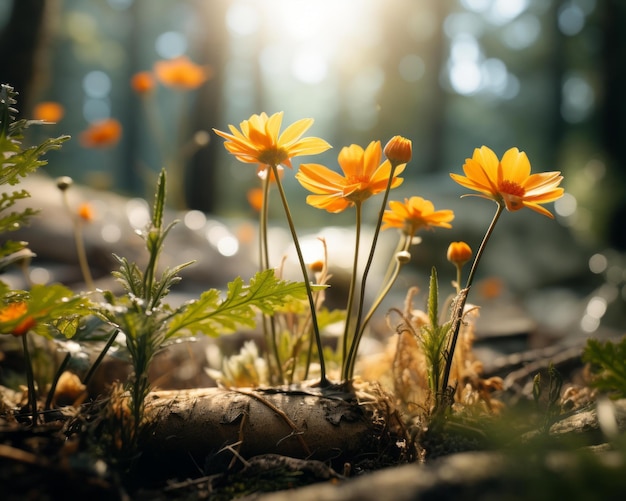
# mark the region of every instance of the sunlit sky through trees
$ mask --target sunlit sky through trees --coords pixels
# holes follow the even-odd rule
[[[555,209],[565,223],[589,228],[593,223],[588,213],[600,185],[624,180],[608,162],[614,160],[602,136],[606,128],[599,127],[606,98],[605,55],[608,32],[604,24],[613,9],[593,0],[320,0],[180,0],[66,0],[49,9],[42,63],[28,105],[45,100],[59,101],[67,112],[55,130],[76,136],[91,123],[111,116],[121,121],[124,132],[119,146],[108,151],[85,150],[75,140],[67,145],[63,162],[53,157],[47,170],[53,175],[70,174],[84,183],[113,187],[132,194],[144,194],[144,170],[156,172],[163,161],[163,148],[185,148],[198,130],[224,129],[256,113],[284,111],[286,122],[309,116],[316,120],[312,131],[335,146],[316,160],[334,167],[339,148],[352,143],[365,145],[372,140],[386,141],[394,134],[403,134],[414,142],[414,159],[406,174],[409,183],[428,182],[438,191],[457,193],[446,179],[448,172],[460,170],[465,158],[484,143],[500,154],[513,145],[527,152],[536,170],[561,170],[568,175],[567,194]],[[255,179],[249,170],[235,167],[213,134],[209,147],[186,155],[190,204],[198,209],[237,215],[245,199],[241,194]],[[156,61],[183,55],[211,70],[211,79],[198,89],[184,93],[158,88],[155,100],[161,119],[150,116],[128,83],[135,72],[151,69]],[[155,148],[150,122],[159,122],[168,139]],[[11,1],[0,5],[0,28],[7,22]],[[197,193],[203,183],[212,187]],[[604,201],[605,215],[612,208]],[[609,194],[616,201],[620,193]]]

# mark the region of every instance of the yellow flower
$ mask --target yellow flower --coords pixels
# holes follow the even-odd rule
[[[553,218],[552,213],[540,205],[555,201],[563,195],[564,190],[558,186],[563,178],[558,171],[530,174],[531,168],[530,163],[525,153],[513,148],[507,150],[500,161],[490,148],[483,146],[479,149],[475,149],[472,159],[466,159],[463,169],[466,176],[450,173],[453,180],[467,188],[480,192],[480,197],[494,200],[499,204],[504,204],[509,211],[516,211],[526,207],[546,216]]]
[[[13,324],[9,331],[2,330],[1,333],[7,333],[17,337],[22,336],[36,325],[36,321],[31,315],[26,315],[28,310],[27,304],[24,302],[14,302],[7,305],[0,309],[0,323],[4,322]],[[14,322],[20,320],[16,323]]]
[[[284,112],[278,112],[269,117],[264,113],[252,115],[250,119],[242,121],[239,130],[229,124],[230,134],[214,129],[215,133],[227,140],[224,144],[225,148],[240,161],[246,163],[256,163],[268,166],[286,165],[291,168],[291,158],[303,155],[319,154],[331,148],[327,142],[317,137],[300,138],[313,123],[313,119],[309,118],[299,120],[290,125],[280,134],[280,129]]]
[[[412,159],[412,141],[401,136],[394,136],[386,145],[384,149],[384,154],[391,162],[396,164],[407,163]]]
[[[383,218],[383,225],[381,229],[385,229],[394,227],[401,229],[405,234],[413,236],[421,228],[430,229],[434,227],[451,228],[449,222],[454,219],[454,213],[450,210],[442,210],[436,211],[432,202],[421,197],[415,196],[408,199],[405,198],[404,203],[397,201],[389,201],[390,210],[385,211]]]
[[[447,253],[447,260],[454,264],[458,266],[462,266],[471,259],[472,255],[472,251],[470,247],[467,243],[462,241],[456,242],[451,242],[448,248]]]
[[[389,181],[392,170],[391,164],[388,159],[381,164],[382,151],[380,141],[370,143],[365,150],[357,144],[342,148],[338,156],[338,162],[345,176],[343,176],[322,165],[316,164],[302,164],[296,177],[302,186],[315,194],[307,196],[307,203],[313,206],[334,213],[340,212],[356,203],[360,203],[372,196],[385,190]],[[405,164],[399,164],[394,170],[391,188],[395,188],[403,182],[402,178],[396,177],[405,169]]]

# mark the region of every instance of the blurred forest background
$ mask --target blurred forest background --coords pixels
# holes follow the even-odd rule
[[[56,101],[66,109],[62,120],[44,133],[78,136],[91,123],[110,116],[120,120],[124,131],[118,144],[105,150],[84,147],[75,139],[50,156],[46,170],[51,176],[70,175],[81,183],[136,196],[153,192],[144,172],[157,172],[165,162],[150,131],[150,117],[130,82],[135,73],[153,68],[154,62],[183,55],[210,70],[210,80],[189,93],[158,88],[153,103],[175,148],[183,148],[198,130],[211,133],[207,147],[193,149],[184,159],[186,206],[224,217],[250,215],[245,192],[256,183],[254,172],[229,157],[211,129],[239,123],[254,113],[285,111],[285,124],[306,116],[316,119],[310,134],[327,139],[335,148],[312,160],[336,168],[336,156],[342,146],[404,135],[413,141],[414,155],[400,196],[420,195],[433,200],[437,208],[454,208],[462,222],[463,211],[482,210],[486,202],[465,201],[463,207],[445,205],[464,191],[449,179],[448,172],[459,172],[474,148],[487,145],[499,155],[514,145],[528,153],[534,171],[562,170],[566,194],[554,207],[559,232],[572,237],[545,266],[550,269],[577,244],[593,256],[605,257],[588,260],[592,273],[603,273],[611,266],[605,255],[593,253],[606,248],[626,250],[626,148],[622,145],[626,134],[626,1],[620,0],[46,0],[3,0],[0,4],[0,80],[12,84],[21,94],[21,114],[27,118],[38,101]],[[531,232],[511,226],[512,241],[522,253],[533,244]],[[328,214],[306,210],[305,222],[312,225],[328,225]],[[626,296],[624,267],[619,263],[613,279],[623,300]],[[518,213],[514,218],[539,226],[548,224],[539,215]],[[351,223],[351,215],[343,214],[332,222]],[[299,188],[290,176],[285,182],[293,193]],[[555,231],[535,232],[540,240]]]

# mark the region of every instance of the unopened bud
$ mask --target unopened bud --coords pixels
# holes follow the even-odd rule
[[[405,264],[411,261],[411,255],[409,251],[404,250],[396,253],[395,257],[397,261],[401,264]]]
[[[450,243],[447,252],[447,259],[452,263],[458,266],[462,266],[471,259],[472,255],[472,251],[468,244],[462,241]]]
[[[59,190],[64,191],[68,189],[72,186],[73,182],[72,178],[68,176],[61,176],[56,179],[56,184]]]
[[[412,159],[412,142],[408,139],[398,135],[391,138],[384,148],[384,154],[390,162],[397,164],[406,164]]]

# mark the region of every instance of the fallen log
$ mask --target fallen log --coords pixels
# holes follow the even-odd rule
[[[406,431],[388,396],[377,385],[363,384],[355,392],[347,392],[338,386],[328,389],[304,387],[241,389],[211,388],[152,392],[147,399],[146,414],[150,422],[150,434],[142,448],[141,463],[155,472],[185,474],[223,470],[224,464],[246,463],[247,458],[265,454],[276,454],[290,457],[324,461],[340,472],[368,463],[368,468],[387,465],[410,460],[412,456]]]

